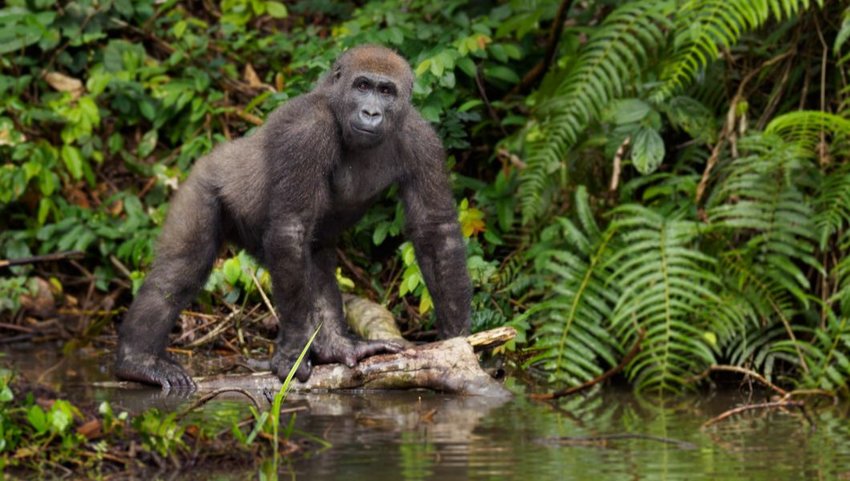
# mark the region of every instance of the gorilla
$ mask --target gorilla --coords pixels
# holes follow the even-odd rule
[[[352,367],[361,359],[382,352],[397,352],[402,348],[394,342],[354,339],[345,326],[341,295],[336,282],[336,238],[363,216],[368,207],[391,185],[397,185],[406,217],[405,234],[413,242],[420,269],[434,301],[439,337],[444,338],[468,334],[470,327],[471,284],[466,267],[465,248],[445,167],[445,152],[436,132],[410,104],[414,78],[410,65],[391,49],[367,44],[344,52],[311,92],[294,98],[273,112],[253,135],[222,144],[198,161],[172,201],[156,250],[156,256],[145,281],[120,326],[115,374],[120,378],[161,386],[165,389],[194,389],[192,378],[166,351],[168,337],[181,310],[192,301],[206,280],[223,243],[228,242],[246,250],[266,268],[272,277],[273,299],[281,323],[270,368],[284,380],[314,330],[322,323],[307,360],[297,368],[296,377],[303,382],[309,378],[312,364],[340,362]]]

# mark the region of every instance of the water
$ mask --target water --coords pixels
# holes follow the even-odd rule
[[[424,392],[369,392],[292,396],[286,405],[305,409],[296,414],[296,429],[304,436],[316,436],[331,446],[310,450],[283,463],[280,479],[357,481],[484,480],[850,480],[850,425],[847,421],[848,406],[826,403],[806,411],[755,411],[731,417],[709,428],[700,428],[704,422],[726,410],[744,403],[765,401],[762,395],[751,397],[746,389],[731,389],[668,400],[663,404],[656,399],[635,397],[631,392],[609,388],[551,403],[532,402],[523,393],[524,387],[510,380],[509,387],[518,395],[509,401],[456,397]],[[88,382],[108,379],[105,358],[97,354],[84,360],[67,360],[56,366],[56,357],[45,353],[11,358],[28,376],[41,377],[73,398],[104,400],[133,411],[152,406],[174,410],[187,400],[162,396],[158,390],[123,391],[91,388]],[[162,479],[257,479],[256,469],[239,472],[164,474]],[[215,418],[217,413],[247,408],[244,402],[236,398],[208,403],[202,415]]]
[[[365,481],[379,479],[426,480],[751,480],[850,479],[850,430],[845,422],[846,410],[832,409],[810,413],[814,426],[799,412],[764,411],[738,416],[703,430],[701,424],[717,414],[744,401],[744,395],[734,392],[679,399],[675,404],[662,407],[650,400],[637,398],[627,391],[607,390],[584,397],[577,397],[553,405],[529,401],[522,396],[502,404],[432,395],[419,398],[412,393],[389,395],[368,395],[369,401],[353,396],[311,400],[311,413],[298,421],[300,429],[323,435],[334,447],[308,459],[297,460],[291,465],[296,479]],[[421,415],[435,409],[432,418]]]

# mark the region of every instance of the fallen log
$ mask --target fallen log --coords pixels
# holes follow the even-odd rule
[[[363,360],[352,368],[340,364],[314,365],[308,382],[292,381],[291,390],[295,392],[327,392],[341,390],[390,390],[423,388],[453,394],[495,397],[511,396],[508,391],[481,368],[475,353],[476,348],[488,348],[505,343],[517,334],[512,327],[500,327],[464,338],[460,337],[412,347],[398,353],[373,356]],[[207,392],[225,388],[237,388],[256,391],[277,391],[281,385],[280,379],[268,371],[246,374],[226,374],[193,378],[199,392]],[[144,388],[142,384],[124,381],[93,383],[95,387],[118,388]]]
[[[291,390],[295,392],[322,392],[357,389],[410,389],[423,388],[454,394],[499,397],[509,396],[508,391],[481,368],[469,338],[455,338],[409,348],[399,353],[373,356],[363,360],[352,368],[341,364],[315,365],[309,380],[303,383],[293,379]],[[251,390],[278,390],[281,384],[277,376],[267,371],[249,374],[229,374],[194,378],[199,391],[211,391],[228,387],[238,387]],[[488,331],[489,335],[484,337],[492,344],[494,338],[502,338],[502,343],[516,335],[513,329],[504,327]]]

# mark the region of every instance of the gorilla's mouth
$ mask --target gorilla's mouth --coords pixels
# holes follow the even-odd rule
[[[351,123],[351,129],[359,133],[368,135],[372,136],[377,135],[377,131],[376,130],[364,128],[359,126],[355,123]]]

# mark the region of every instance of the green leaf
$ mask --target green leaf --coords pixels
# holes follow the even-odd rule
[[[441,110],[439,106],[433,105],[426,105],[420,109],[420,113],[424,119],[430,122],[436,123],[440,121],[440,114]]]
[[[61,152],[61,156],[67,169],[73,178],[77,180],[81,179],[83,175],[83,166],[84,160],[79,149],[70,145],[63,145]]]
[[[239,279],[242,272],[241,268],[241,264],[238,257],[232,257],[224,262],[222,268],[225,278],[230,285],[235,285]]]
[[[465,112],[478,106],[483,105],[483,101],[479,99],[472,99],[465,102],[460,106],[458,107],[457,112]]]
[[[155,128],[146,133],[142,138],[139,144],[137,149],[137,153],[140,158],[144,158],[150,155],[154,150],[157,144],[158,138],[158,132]]]
[[[172,28],[172,32],[175,37],[179,39],[183,36],[189,24],[184,20],[179,20]]]
[[[418,307],[419,313],[423,315],[428,313],[433,307],[433,302],[430,294],[427,289],[424,289],[422,295],[420,299],[420,303]]]
[[[0,402],[7,402],[12,401],[14,397],[13,393],[9,387],[4,385],[5,386],[0,387]]]
[[[430,58],[424,60],[416,67],[415,72],[416,76],[419,77],[421,76],[431,68],[432,61]]]
[[[430,71],[434,76],[438,77],[442,76],[446,66],[443,58],[438,56],[433,58],[430,63]]]
[[[140,112],[146,120],[152,121],[156,116],[156,108],[154,104],[150,100],[144,99],[139,104],[139,108]]]
[[[474,62],[471,58],[467,57],[463,57],[457,60],[456,65],[468,76],[474,78],[476,75],[476,66]]]
[[[53,405],[48,416],[50,424],[50,430],[55,433],[62,433],[66,431],[73,421],[72,409],[68,402],[63,400],[57,400]]]
[[[372,238],[373,244],[377,246],[382,244],[386,237],[390,226],[390,224],[386,222],[382,222],[376,226]]]
[[[39,206],[37,214],[37,221],[39,225],[44,225],[50,212],[53,207],[53,203],[50,198],[44,197],[39,202]]]
[[[519,83],[520,78],[515,71],[507,67],[503,66],[495,66],[493,67],[488,67],[484,69],[485,76],[489,78],[493,78],[501,80],[511,84]]]
[[[850,36],[850,15],[846,16],[846,17],[834,42],[834,51],[837,55],[840,51],[842,46],[847,40]]]
[[[284,18],[288,17],[288,11],[286,7],[283,3],[276,1],[267,1],[266,4],[266,9],[269,15],[275,18]]]
[[[640,127],[636,132],[633,139],[632,148],[632,160],[635,167],[641,174],[646,175],[655,171],[661,164],[664,158],[665,152],[665,148],[663,140],[656,130],[645,127]]]
[[[78,101],[78,107],[81,112],[81,121],[85,122],[90,126],[97,126],[100,122],[100,115],[98,106],[91,96],[83,96]],[[91,129],[89,126],[89,133]]]
[[[27,418],[30,424],[35,428],[36,432],[40,434],[46,432],[48,428],[47,421],[47,416],[43,409],[39,405],[35,405],[31,406],[27,412]]]
[[[614,102],[612,109],[613,122],[620,125],[637,122],[645,118],[652,110],[649,104],[639,99],[634,98],[630,99],[625,99]]]

